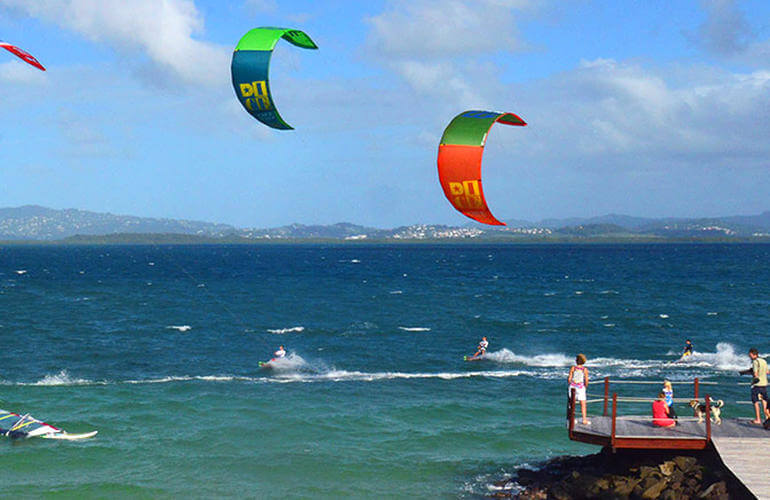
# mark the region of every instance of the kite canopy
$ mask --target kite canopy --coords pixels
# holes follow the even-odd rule
[[[231,66],[232,82],[237,97],[248,113],[264,124],[276,129],[289,130],[293,128],[282,119],[275,106],[270,90],[268,78],[270,59],[276,43],[282,38],[296,46],[307,49],[318,49],[317,45],[303,31],[281,28],[263,27],[250,30],[240,40],[234,51]]]
[[[481,178],[481,163],[487,135],[492,125],[497,122],[508,125],[525,126],[526,122],[515,114],[472,110],[464,112],[456,116],[445,129],[439,146],[438,157],[438,169],[439,179],[446,197],[455,208],[466,216],[479,222],[491,225],[506,225],[494,217],[487,206],[483,193]]]
[[[6,42],[0,41],[0,47],[5,49],[14,54],[26,62],[30,64],[43,71],[46,71],[36,58],[27,52],[20,48]]]

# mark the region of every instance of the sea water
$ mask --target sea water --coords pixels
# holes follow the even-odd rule
[[[30,414],[73,433],[99,430],[98,437],[82,442],[1,439],[0,444],[0,491],[9,496],[120,497],[474,498],[494,491],[494,482],[509,476],[517,467],[559,455],[592,453],[596,448],[568,441],[565,429],[566,375],[577,352],[586,353],[591,380],[604,378],[720,382],[700,389],[726,401],[723,417],[751,416],[747,388],[736,372],[747,367],[749,346],[770,353],[770,245],[357,245],[169,246],[0,246],[0,408]],[[288,358],[272,372],[257,369],[280,344],[287,348]],[[490,340],[488,360],[465,363],[483,334]],[[686,362],[676,362],[687,337],[693,341],[697,354]],[[655,397],[658,385],[622,388],[639,397]],[[692,386],[675,385],[675,398],[691,397]],[[589,386],[589,395],[603,396],[603,384]],[[647,414],[648,404],[622,409]],[[590,405],[590,412],[601,412],[601,403]]]

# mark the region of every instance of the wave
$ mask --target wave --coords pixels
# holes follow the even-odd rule
[[[165,328],[169,329],[173,329],[177,330],[181,332],[185,332],[190,330],[193,328],[189,325],[170,325]]]
[[[106,385],[107,382],[101,382],[84,379],[72,378],[66,370],[61,370],[59,373],[45,376],[40,380],[32,383],[21,383],[17,385],[44,386],[62,386],[85,385]]]
[[[398,326],[398,330],[399,329],[403,331],[414,332],[424,332],[431,331],[431,328],[427,327],[410,327]]]
[[[282,375],[260,380],[266,382],[284,383],[293,382],[304,382],[304,383],[329,381],[333,382],[360,381],[367,382],[400,379],[432,379],[451,380],[483,377],[494,378],[506,378],[522,376],[536,376],[533,372],[518,370],[490,370],[459,372],[414,373],[406,372],[367,372],[340,370],[331,370],[327,372],[314,374],[303,374],[299,373],[288,375]],[[560,373],[559,378],[564,377]]]
[[[573,358],[560,353],[552,354],[543,354],[532,356],[518,355],[506,347],[498,351],[490,352],[484,355],[484,359],[488,359],[500,363],[517,363],[535,367],[549,367],[568,366],[573,362]]]
[[[717,371],[732,371],[745,369],[748,364],[748,357],[737,353],[734,346],[728,343],[722,342],[717,344],[715,352],[696,352],[691,356],[683,360],[651,359],[637,359],[606,357],[589,358],[586,364],[589,368],[621,368],[625,370],[642,370],[642,377],[645,370],[681,368],[705,368]],[[487,353],[483,358],[499,363],[521,364],[532,367],[564,367],[571,366],[574,362],[574,357],[560,353],[547,353],[530,356],[517,354],[506,348],[496,351]],[[678,356],[680,352],[668,351],[667,356]],[[623,376],[632,376],[624,372]]]
[[[283,328],[275,329],[267,329],[268,334],[269,333],[275,334],[298,333],[302,332],[306,329],[302,326],[296,326],[292,327]]]

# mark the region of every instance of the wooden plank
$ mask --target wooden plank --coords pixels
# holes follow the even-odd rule
[[[770,499],[770,475],[768,471],[768,447],[770,443],[770,433],[756,426],[767,434],[764,439],[755,437],[713,437],[712,441],[724,465],[759,499]]]

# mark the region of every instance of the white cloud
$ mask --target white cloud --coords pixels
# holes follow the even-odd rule
[[[517,35],[516,16],[532,2],[525,0],[449,0],[442,2],[427,0],[405,1],[395,0],[390,2],[384,12],[366,19],[371,28],[366,45],[371,55],[393,71],[418,93],[461,102],[469,106],[480,106],[489,101],[483,89],[490,92],[490,85],[477,85],[481,82],[494,81],[488,77],[496,71],[488,58],[496,54],[523,50],[525,45]]]
[[[19,84],[36,85],[43,85],[46,81],[46,74],[26,63],[14,60],[0,64],[0,81]]]
[[[770,71],[759,71],[743,74],[716,71],[712,68],[692,66],[679,68],[651,68],[608,60],[600,60],[582,64],[579,68],[530,85],[524,90],[522,116],[536,129],[534,150],[543,155],[578,158],[585,155],[597,156],[608,155],[603,161],[613,161],[612,155],[632,155],[636,166],[647,168],[664,160],[689,163],[694,166],[717,166],[727,158],[763,157],[770,153],[770,145],[765,139],[770,133]],[[670,78],[671,74],[689,75],[689,83],[680,86]]]
[[[147,57],[155,67],[165,73],[164,78],[188,84],[217,84],[221,82],[219,75],[227,66],[229,54],[225,49],[192,37],[203,32],[203,19],[192,0],[134,0],[127,2],[120,0],[39,0],[32,2],[25,0],[4,0],[3,5],[58,25],[99,43],[104,43],[124,53],[131,54],[141,53]]]
[[[278,7],[275,0],[244,0],[244,6],[249,10],[255,12],[260,12],[271,13],[276,11]]]
[[[415,59],[475,54],[489,52],[518,50],[523,46],[516,36],[515,16],[516,10],[529,5],[524,1],[480,0],[449,0],[441,2],[430,0],[392,1],[385,12],[367,20],[372,27],[370,42],[378,51],[391,57]]]
[[[699,27],[696,40],[708,50],[723,56],[731,56],[744,51],[755,36],[744,15],[740,10],[735,0],[701,0],[701,4],[707,15],[705,22]]]

